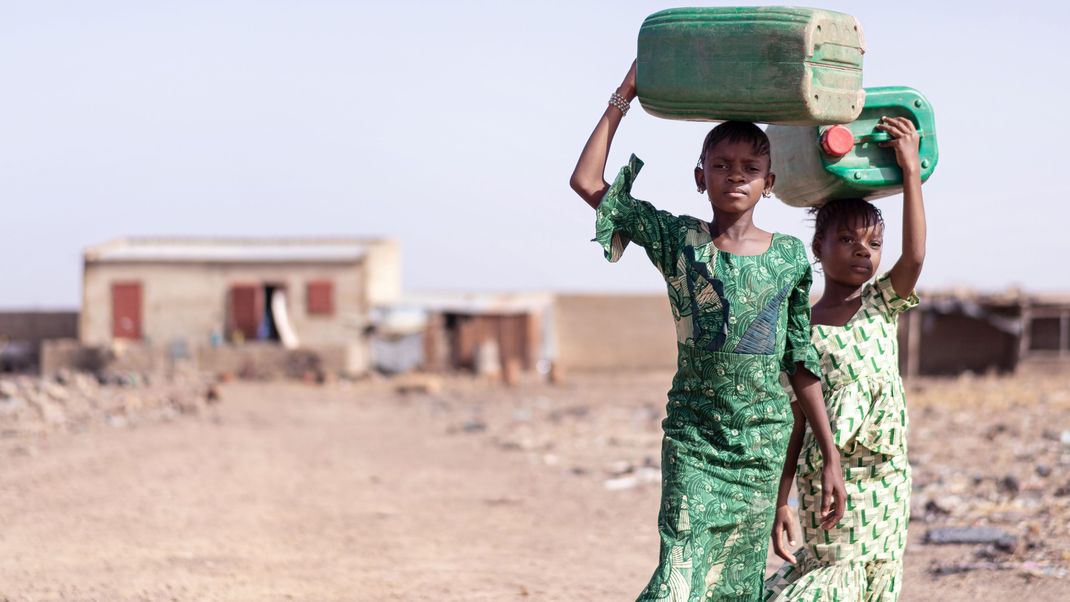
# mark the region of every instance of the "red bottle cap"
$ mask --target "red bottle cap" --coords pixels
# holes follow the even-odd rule
[[[824,131],[821,137],[821,145],[824,152],[828,155],[836,157],[841,157],[849,153],[854,145],[854,137],[850,129],[842,125],[834,125]]]

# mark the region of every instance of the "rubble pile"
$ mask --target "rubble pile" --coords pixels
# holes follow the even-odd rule
[[[158,383],[143,375],[135,373],[108,373],[94,374],[75,372],[61,372],[53,378],[22,376],[0,377],[0,440],[68,432],[80,432],[100,423],[114,427],[131,426],[142,422],[174,419],[180,415],[197,414],[207,405],[219,399],[215,386],[197,377],[186,376]]]

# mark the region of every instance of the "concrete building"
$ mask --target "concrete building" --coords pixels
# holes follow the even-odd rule
[[[1070,367],[1070,296],[1062,294],[1029,294],[1013,289],[1002,292],[985,294],[968,291],[933,291],[922,294],[922,305],[916,310],[908,313],[900,324],[901,367],[905,375],[950,375],[969,371],[977,373],[1039,370],[1064,370]]]
[[[167,350],[172,355],[187,356],[214,349],[216,359],[224,350],[251,345],[272,348],[319,350],[341,359],[342,371],[360,373],[370,364],[366,333],[372,308],[394,302],[400,295],[399,248],[394,241],[350,238],[132,238],[111,241],[85,250],[82,309],[79,324],[79,341],[87,347],[120,343]]]

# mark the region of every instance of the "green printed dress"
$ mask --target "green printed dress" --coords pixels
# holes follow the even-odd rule
[[[919,303],[915,294],[905,299],[896,295],[887,274],[863,288],[861,309],[843,326],[814,325],[811,339],[821,356],[822,388],[835,442],[840,451],[848,497],[846,513],[836,527],[826,532],[819,527],[822,458],[811,431],[806,434],[797,469],[797,486],[800,518],[806,542],[794,566],[786,563],[767,583],[767,599],[775,602],[826,600],[846,602],[895,602],[899,597],[902,574],[902,557],[906,541],[911,481],[906,442],[908,422],[903,384],[898,367],[898,315]]]
[[[793,420],[788,396],[778,381],[781,371],[794,372],[799,361],[815,375],[819,373],[818,357],[809,339],[809,290],[812,275],[801,240],[776,233],[768,250],[757,256],[741,256],[719,251],[713,244],[708,223],[692,217],[671,215],[631,196],[631,185],[643,163],[633,155],[603,198],[597,211],[596,238],[610,261],[617,262],[629,241],[641,245],[666,282],[677,333],[678,367],[669,392],[662,450],[662,493],[658,524],[661,538],[659,566],[638,599],[677,602],[760,600],[777,488]]]

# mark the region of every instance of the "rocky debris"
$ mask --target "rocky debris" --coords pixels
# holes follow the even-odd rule
[[[1006,551],[1013,551],[1017,545],[1018,540],[1016,536],[995,528],[987,527],[948,527],[929,529],[925,534],[925,544],[993,544],[999,549]]]
[[[470,433],[477,433],[486,431],[487,427],[486,423],[484,421],[477,419],[471,419],[462,424],[461,429],[463,432]]]
[[[911,503],[911,532],[919,538],[923,529],[970,527],[995,528],[1009,537],[992,542],[966,543],[938,551],[941,556],[963,554],[932,570],[934,575],[961,571],[1010,570],[1029,576],[1059,577],[1070,567],[1070,395],[1055,395],[1058,390],[1070,390],[1070,374],[918,380],[907,391],[911,429],[909,448],[914,487]],[[563,385],[524,383],[509,387],[491,380],[432,375],[426,388],[418,375],[389,380],[385,387],[394,391],[398,401],[422,405],[446,432],[483,439],[489,450],[514,454],[535,466],[596,483],[602,492],[655,491],[660,483],[661,421],[664,417],[664,392],[672,374],[624,372],[603,375],[583,374]]]
[[[1019,492],[1021,488],[1019,480],[1014,475],[1007,475],[997,480],[997,491],[1010,496],[1016,496]]]
[[[935,562],[929,567],[929,573],[936,577],[970,572],[980,570],[1016,570],[1029,577],[1039,577],[1066,578],[1068,571],[1064,568],[1032,562],[1023,562],[980,560],[975,561]]]
[[[629,473],[622,476],[615,477],[604,481],[604,485],[607,490],[614,491],[633,489],[645,484],[660,484],[661,480],[661,472],[659,468],[644,466]]]
[[[442,390],[443,384],[441,378],[434,375],[424,374],[412,374],[396,378],[395,391],[403,395],[434,395],[439,394]]]
[[[907,393],[910,417],[909,457],[912,468],[911,534],[920,539],[928,529],[991,528],[1004,535],[998,538],[931,551],[947,562],[932,571],[934,575],[960,571],[1011,570],[1026,576],[1057,577],[1070,567],[1070,394],[1070,373],[1013,377],[986,377],[914,381]],[[514,387],[476,378],[439,377],[434,388],[413,387],[405,380],[390,381],[400,400],[423,405],[447,432],[483,440],[491,452],[514,454],[533,465],[591,482],[604,492],[657,490],[661,480],[659,464],[666,385],[671,376],[621,372],[610,375],[581,375],[561,386],[523,382]],[[934,549],[941,532],[932,535]]]
[[[967,547],[964,553],[973,556],[949,561],[930,568],[931,575],[942,575],[981,570],[1013,570],[1027,576],[1061,577],[1070,566],[1070,505],[1064,499],[1069,495],[1070,431],[1065,430],[1070,412],[1070,399],[1063,392],[1070,390],[1070,374],[1052,374],[1043,376],[929,380],[907,392],[911,416],[910,451],[914,485],[910,520],[931,525],[925,533],[926,544],[959,544]]]
[[[47,435],[51,433],[78,432],[99,424],[123,428],[145,421],[169,420],[179,415],[199,414],[208,402],[218,403],[220,396],[213,384],[190,377],[166,383],[156,383],[144,375],[133,373],[104,373],[94,374],[62,371],[52,378],[43,378],[20,375],[0,378],[0,436],[7,438]]]

